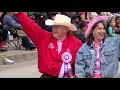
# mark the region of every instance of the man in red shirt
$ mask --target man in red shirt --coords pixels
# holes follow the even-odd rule
[[[54,20],[47,20],[46,23],[53,26],[52,29],[52,33],[48,32],[44,30],[39,26],[31,19],[24,13],[22,12],[16,12],[16,16],[20,24],[22,25],[23,29],[33,42],[36,46],[38,51],[38,66],[39,72],[43,73],[44,74],[40,77],[43,78],[55,78],[53,77],[60,78],[66,78],[71,77],[71,79],[74,75],[74,65],[76,54],[76,53],[81,46],[82,46],[82,42],[78,39],[71,35],[69,33],[70,30],[75,31],[77,30],[77,27],[75,25],[71,24],[71,19],[68,17],[64,15],[58,14],[56,15]]]

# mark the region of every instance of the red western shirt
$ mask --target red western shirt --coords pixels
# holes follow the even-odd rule
[[[67,51],[71,53],[72,57],[72,61],[70,63],[73,69],[74,72],[74,62],[76,57],[76,53],[81,46],[82,44],[82,42],[78,39],[71,35],[68,35],[64,41],[63,39],[62,49],[60,53],[58,55],[58,51],[57,48],[58,50],[57,40],[53,37],[51,33],[44,30],[39,26],[31,19],[25,14],[22,12],[20,12],[16,14],[17,18],[19,22],[22,26],[25,32],[30,38],[36,46],[38,51],[38,68],[41,73],[43,73],[53,76],[58,76],[63,62],[62,63],[61,56],[62,54]]]

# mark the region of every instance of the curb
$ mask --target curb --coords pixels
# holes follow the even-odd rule
[[[7,55],[3,54],[4,55],[0,55],[0,65],[3,65],[4,64],[3,60],[5,59],[3,58],[7,58],[11,60],[15,61],[15,63],[24,61],[33,60],[37,58],[37,51],[32,51],[28,52],[24,52],[16,54],[9,55],[11,54]]]

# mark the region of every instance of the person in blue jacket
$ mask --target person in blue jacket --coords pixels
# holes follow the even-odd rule
[[[120,47],[120,37],[108,37],[106,31],[106,23],[105,23],[108,19],[108,17],[106,16],[99,16],[92,19],[90,23],[86,33],[85,32],[86,39],[86,43],[83,44],[79,49],[76,55],[75,66],[75,77],[78,78],[112,78],[118,73],[119,65]]]

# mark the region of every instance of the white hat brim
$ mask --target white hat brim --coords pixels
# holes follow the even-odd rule
[[[49,19],[48,18],[45,22],[45,24],[49,26],[53,25],[53,20]]]
[[[45,24],[49,26],[58,25],[65,26],[69,28],[69,30],[73,31],[77,31],[77,28],[74,24],[62,22],[61,23],[57,23],[50,19],[47,19],[45,22]]]

